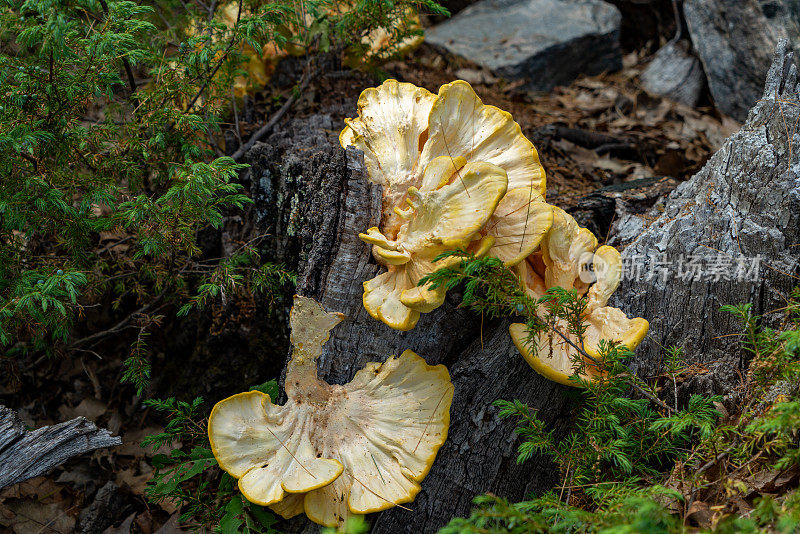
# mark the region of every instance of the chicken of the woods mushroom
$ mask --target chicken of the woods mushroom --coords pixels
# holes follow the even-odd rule
[[[465,248],[476,254],[484,253],[501,258],[509,267],[518,264],[535,250],[552,223],[552,208],[544,201],[545,175],[536,150],[507,112],[482,103],[468,83],[459,80],[442,86],[437,95],[411,84],[388,80],[380,86],[365,90],[358,99],[358,117],[346,120],[347,125],[339,135],[342,147],[353,146],[363,151],[369,179],[383,187],[383,207],[380,227],[371,229],[361,238],[373,245],[373,256],[389,270],[365,283],[364,304],[369,314],[396,329],[407,330],[415,325],[421,313],[431,311],[443,302],[444,292],[415,287],[421,277],[447,264],[430,262],[438,253],[448,249]],[[507,182],[498,199],[488,182],[497,182],[502,172]],[[433,219],[420,213],[442,214],[442,219]],[[462,230],[447,222],[459,218]],[[408,264],[415,257],[420,259],[404,269],[396,266]]]
[[[420,29],[419,17],[413,9],[408,8],[403,17],[398,17],[390,28],[376,27],[361,39],[361,48],[345,51],[345,61],[353,68],[377,66],[391,58],[403,56],[418,47],[424,40],[422,33],[416,34]],[[268,83],[279,61],[288,56],[303,56],[306,52],[305,46],[292,41],[292,36],[304,33],[316,22],[315,17],[303,8],[297,12],[298,21],[303,20],[306,28],[282,25],[278,26],[276,32],[289,39],[281,48],[273,41],[267,42],[258,52],[247,44],[242,44],[241,51],[244,58],[241,68],[246,72],[246,76],[237,76],[234,81],[233,90],[236,97],[242,97],[246,92],[259,89]],[[233,1],[218,6],[215,15],[215,21],[222,24],[229,30],[235,28],[242,18],[252,15],[249,11],[243,9],[240,16],[240,3]],[[338,15],[345,11],[356,9],[353,3],[341,3],[328,8],[328,15]],[[395,36],[399,33],[410,33],[401,40],[396,41]],[[194,33],[195,20],[190,27],[190,34]]]
[[[569,332],[566,324],[554,324],[560,334],[551,329],[529,341],[526,324],[515,323],[510,326],[510,333],[517,348],[534,370],[549,379],[565,385],[576,385],[568,379],[573,373],[572,355],[576,354],[576,347],[580,347],[590,358],[585,361],[585,378],[593,378],[600,373],[592,359],[601,358],[600,341],[605,340],[619,343],[632,350],[642,341],[648,330],[649,322],[642,318],[629,318],[619,309],[607,305],[609,298],[618,287],[622,272],[621,253],[609,246],[599,246],[596,237],[588,230],[580,227],[570,215],[558,208],[554,208],[554,219],[551,229],[542,241],[540,249],[515,267],[528,294],[533,298],[541,298],[547,289],[558,286],[568,290],[574,289],[579,297],[585,296],[587,301],[582,317],[586,330],[581,340]]]
[[[351,515],[375,512],[413,501],[447,435],[453,391],[448,372],[443,365],[431,366],[410,350],[383,363],[372,362],[356,373],[352,381],[344,385],[330,385],[317,378],[317,362],[331,331],[342,319],[341,314],[327,312],[314,300],[296,296],[290,318],[293,354],[287,368],[285,385],[288,401],[282,406],[275,405],[268,395],[255,391],[235,395],[218,403],[209,417],[208,430],[212,450],[221,468],[237,479],[242,494],[252,502],[270,507],[286,518],[305,512],[312,521],[328,526],[341,526]]]

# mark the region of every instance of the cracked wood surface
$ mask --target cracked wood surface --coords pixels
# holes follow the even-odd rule
[[[26,430],[24,425],[15,412],[8,408],[0,405],[0,488],[8,486],[45,474],[72,457],[86,453],[97,449],[121,445],[122,441],[120,437],[112,436],[110,431],[97,428],[93,423],[82,417],[31,431]]]
[[[631,315],[646,317],[651,323],[650,333],[638,349],[634,367],[640,376],[649,377],[663,372],[662,363],[663,348],[674,344],[682,347],[688,362],[702,364],[710,371],[684,383],[684,393],[716,393],[726,395],[740,382],[745,365],[745,355],[738,347],[739,322],[730,314],[719,310],[722,305],[752,302],[754,314],[764,315],[768,323],[776,324],[792,288],[800,284],[800,138],[796,130],[800,113],[796,69],[790,49],[785,42],[779,46],[767,78],[763,98],[751,111],[741,130],[729,138],[698,174],[675,189],[668,199],[662,213],[654,213],[654,220],[623,252],[623,261],[639,264],[645,274],[666,259],[665,276],[626,277],[611,302]],[[702,265],[706,275],[694,280],[685,264],[682,277],[678,263],[691,258]],[[746,269],[759,262],[760,268],[750,276],[738,276],[736,269],[740,260]],[[624,230],[625,225],[642,223],[629,218],[618,223],[617,230]],[[710,275],[709,266],[716,263],[721,274]]]

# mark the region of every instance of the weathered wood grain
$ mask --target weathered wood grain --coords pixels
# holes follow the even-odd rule
[[[633,216],[617,222],[618,235],[641,233],[623,252],[623,260],[642,269],[638,274],[631,268],[611,302],[631,314],[647,318],[652,323],[649,335],[638,349],[634,367],[641,376],[653,376],[662,372],[663,347],[674,345],[682,347],[689,362],[704,364],[710,371],[684,384],[685,393],[696,392],[727,394],[740,382],[747,355],[739,349],[739,322],[730,314],[719,309],[724,304],[753,303],[753,313],[764,315],[768,324],[776,324],[792,288],[800,284],[800,136],[796,128],[800,115],[796,65],[785,41],[778,48],[766,81],[763,97],[750,112],[742,130],[731,136],[699,173],[673,191],[661,212],[653,212],[650,226]],[[700,276],[695,276],[688,260],[700,265]],[[737,272],[741,262],[746,271]]]
[[[121,445],[122,441],[120,437],[111,435],[110,431],[97,428],[93,423],[82,417],[54,425],[28,431],[15,412],[8,408],[0,405],[0,488],[8,486],[45,474],[72,457],[86,453],[97,449]]]

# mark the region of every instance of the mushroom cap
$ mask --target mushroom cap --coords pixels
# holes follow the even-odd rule
[[[258,392],[242,393],[219,402],[212,411],[208,425],[210,444],[220,467],[237,479],[242,494],[253,503],[270,506],[286,518],[304,510],[311,520],[328,526],[342,525],[350,514],[378,511],[413,500],[447,435],[453,388],[446,368],[442,365],[430,366],[419,356],[409,350],[382,363],[370,362],[346,385],[330,385],[316,378],[316,361],[331,330],[341,319],[341,315],[327,312],[314,300],[296,297],[291,316],[293,353],[286,375],[287,403],[281,407],[273,404],[268,395]]]
[[[515,345],[526,361],[537,373],[550,380],[568,386],[577,386],[573,382],[569,381],[568,377],[574,374],[570,348],[563,340],[551,332],[541,334],[535,338],[536,350],[534,352],[528,342],[528,333],[527,326],[523,323],[512,323],[509,328],[509,332]],[[588,376],[594,376],[593,367],[587,363],[586,368]]]
[[[340,134],[339,140],[342,147],[354,146],[363,151],[368,177],[372,181],[383,186],[384,207],[383,212],[383,229],[391,236],[399,225],[398,217],[393,214],[393,208],[400,205],[409,187],[418,186],[424,165],[420,169],[419,157],[421,146],[428,124],[428,116],[436,96],[423,88],[389,79],[378,87],[365,89],[358,98],[358,118],[344,119],[347,125]]]
[[[392,238],[401,225],[392,209],[400,207],[410,186],[425,190],[424,175],[432,162],[440,158],[448,158],[453,161],[492,163],[506,171],[508,178],[508,191],[523,187],[527,192],[531,187],[543,197],[545,193],[545,174],[536,150],[509,113],[492,106],[484,105],[467,82],[459,80],[442,86],[437,96],[421,88],[390,79],[377,88],[364,90],[358,102],[359,118],[346,120],[347,125],[340,134],[340,143],[343,147],[354,146],[364,151],[368,175],[373,182],[383,185],[383,214],[381,230]]]
[[[536,351],[528,342],[528,331],[525,323],[515,323],[509,326],[509,332],[518,350],[533,369],[547,379],[569,386],[577,386],[567,378],[574,374],[574,364],[571,356],[578,352],[560,336],[550,330],[535,337]],[[586,329],[583,339],[583,350],[591,357],[597,359],[601,358],[600,341],[605,340],[617,342],[631,350],[635,349],[644,338],[649,328],[649,324],[645,319],[639,318],[630,319],[619,309],[606,306],[595,310],[584,318]],[[586,373],[582,376],[588,379],[596,378],[601,374],[592,361],[584,359]],[[556,325],[577,346],[582,345],[576,336],[568,333],[565,325]]]
[[[442,365],[430,366],[419,356],[408,350],[398,357],[392,357],[383,363],[369,362],[344,388],[346,394],[338,411],[341,417],[330,414],[326,438],[322,443],[321,454],[341,459],[345,472],[331,484],[307,493],[304,504],[306,513],[313,521],[329,526],[346,519],[349,513],[362,514],[375,512],[413,501],[420,488],[420,483],[430,470],[437,452],[447,437],[453,388],[446,368]],[[346,495],[345,503],[339,498]]]
[[[459,247],[465,247],[490,218],[507,190],[507,178],[504,169],[492,164],[483,162],[475,162],[467,164],[457,171],[458,178],[453,178],[451,183],[434,190],[422,191],[412,187],[408,192],[408,202],[414,210],[409,222],[400,229],[398,240],[404,249],[431,259],[447,250]],[[428,168],[434,167],[437,162],[433,162]]]
[[[491,163],[504,169],[508,176],[508,190],[533,187],[544,197],[545,193],[545,172],[539,161],[538,153],[532,143],[523,135],[520,127],[509,113],[493,106],[483,104],[470,85],[461,79],[441,86],[430,112],[428,123],[428,138],[422,149],[420,160],[426,164],[439,156],[464,157],[468,162],[481,161]]]
[[[631,350],[635,349],[643,340],[649,329],[649,322],[642,318],[628,318],[622,310],[614,307],[604,306],[594,310],[584,319],[588,326],[584,335],[585,350],[591,356],[597,359],[600,355],[600,341],[604,339],[617,342]]]
[[[598,245],[596,237],[587,229],[579,227],[574,218],[558,207],[553,207],[553,222],[550,230],[547,235],[542,241],[542,258],[546,268],[544,278],[547,288],[559,286],[567,290],[576,289],[579,295],[584,294],[588,284],[581,278],[582,274],[589,274],[588,266],[593,258],[593,253]]]
[[[515,272],[519,278],[522,285],[529,297],[536,300],[544,296],[547,290],[544,280],[544,276],[545,268],[543,263],[541,249],[524,260],[511,268]]]
[[[579,227],[571,216],[559,208],[553,207],[553,224],[541,245],[541,249],[513,267],[527,293],[531,298],[538,299],[544,296],[548,288],[559,286],[569,290],[575,289],[579,296],[586,294],[587,303],[582,317],[586,329],[582,340],[569,333],[566,325],[556,325],[560,332],[568,337],[573,344],[581,347],[591,358],[600,359],[600,340],[616,342],[632,350],[641,343],[649,328],[649,323],[641,318],[630,319],[619,309],[607,306],[608,300],[619,285],[622,273],[621,253],[609,246],[597,247],[597,239],[589,230]],[[574,386],[567,378],[574,373],[571,355],[579,352],[561,336],[551,330],[537,335],[532,346],[528,342],[528,332],[525,324],[518,323],[510,325],[510,333],[519,351],[535,371],[549,379],[562,384]],[[586,361],[584,378],[596,378],[600,372],[592,361]]]
[[[373,254],[378,261],[388,266],[388,271],[364,283],[363,305],[370,315],[397,330],[409,330],[415,326],[421,314],[429,312],[444,303],[445,291],[441,286],[435,290],[417,287],[419,282],[425,275],[460,262],[456,257],[437,262],[433,260],[442,252],[459,248],[465,249],[479,236],[479,231],[484,227],[506,191],[506,173],[500,168],[489,163],[475,162],[461,166],[462,162],[438,157],[427,166],[424,180],[425,190],[409,188],[407,201],[410,207],[406,212],[398,211],[405,221],[399,230],[396,241],[389,239],[376,228],[369,229],[366,234],[360,234],[360,238],[373,246]]]
[[[520,263],[537,249],[552,225],[553,217],[553,209],[533,187],[512,189],[502,199],[487,223],[483,232],[495,238],[494,246],[489,250],[488,254],[496,257],[503,261],[505,265],[511,267]]]
[[[249,501],[266,506],[282,500],[286,493],[302,493],[329,484],[342,473],[343,467],[338,460],[318,458],[310,441],[308,433],[296,430],[309,424],[307,413],[299,417],[289,409],[272,404],[268,395],[255,391],[235,395],[216,404],[209,418],[208,429],[211,449],[221,468],[239,480],[240,491]]]
[[[588,291],[588,295],[587,311],[590,312],[598,308],[605,307],[610,297],[618,287],[621,279],[622,271],[622,262],[620,253],[614,248],[610,246],[604,245],[596,250],[592,259],[593,271],[595,281]]]
[[[391,269],[363,283],[364,290],[362,300],[364,307],[373,318],[383,322],[390,327],[396,330],[405,331],[412,329],[420,319],[420,312],[413,309],[403,303],[401,298],[404,293],[416,287],[416,283],[410,279],[405,269]]]

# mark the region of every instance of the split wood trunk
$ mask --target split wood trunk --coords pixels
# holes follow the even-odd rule
[[[456,306],[460,296],[451,291],[444,306],[429,314],[424,314],[414,330],[398,332],[369,316],[362,306],[362,283],[378,274],[382,269],[372,258],[369,247],[358,239],[358,234],[379,223],[381,201],[379,188],[367,181],[361,153],[329,145],[313,153],[304,150],[309,142],[304,132],[313,131],[315,124],[328,124],[326,117],[315,117],[308,121],[296,121],[287,131],[298,132],[297,143],[275,138],[251,151],[251,173],[263,226],[273,235],[271,251],[278,260],[290,263],[294,254],[299,258],[297,294],[318,299],[327,310],[345,313],[347,319],[333,330],[319,363],[320,377],[331,383],[346,383],[368,362],[384,360],[409,348],[433,364],[447,365],[455,388],[448,436],[409,511],[398,507],[369,517],[373,533],[434,533],[453,516],[468,514],[474,496],[490,491],[516,500],[551,487],[559,476],[552,463],[538,457],[518,466],[513,422],[498,420],[493,400],[517,398],[540,410],[540,417],[559,427],[573,402],[566,388],[538,376],[519,355],[508,334],[508,321],[488,321]],[[288,532],[319,532],[319,527],[300,516],[280,530]]]
[[[320,377],[332,383],[346,383],[368,361],[382,361],[409,348],[431,363],[447,365],[455,388],[449,435],[409,512],[398,507],[370,516],[371,533],[434,533],[454,516],[468,515],[474,496],[491,492],[514,501],[553,487],[559,475],[550,461],[536,456],[520,466],[516,462],[517,442],[511,421],[500,421],[492,402],[498,399],[518,399],[530,405],[558,433],[565,432],[578,397],[574,390],[543,379],[524,362],[508,337],[508,320],[489,321],[457,307],[461,295],[452,290],[441,308],[424,316],[410,332],[398,332],[371,318],[362,306],[362,283],[382,271],[356,234],[379,224],[380,190],[367,181],[360,152],[338,148],[335,135],[340,126],[324,115],[295,121],[249,153],[250,174],[260,227],[271,234],[266,255],[298,268],[297,293],[320,300],[327,309],[344,313],[348,319],[334,330],[319,363]],[[626,280],[617,295],[617,306],[653,322],[652,341],[646,343],[633,364],[643,375],[658,373],[661,353],[658,343],[681,342],[690,361],[701,362],[738,355],[733,340],[719,341],[716,336],[735,330],[734,321],[716,310],[720,304],[755,300],[757,313],[778,307],[794,282],[777,271],[796,272],[800,252],[798,226],[800,190],[796,171],[796,149],[789,169],[789,145],[779,110],[770,115],[777,94],[787,98],[795,89],[795,72],[785,46],[780,49],[767,83],[767,100],[757,106],[744,130],[732,137],[701,173],[673,193],[664,217],[652,225],[624,254],[650,255],[681,250],[697,252],[706,244],[731,254],[762,255],[774,270],[765,269],[756,280],[739,282],[716,280],[691,282]],[[282,527],[289,533],[317,533],[319,528],[300,516]],[[787,124],[794,124],[800,110],[783,106]],[[720,381],[715,390],[731,388],[729,381]]]

